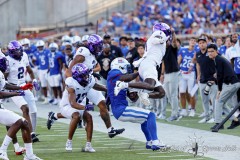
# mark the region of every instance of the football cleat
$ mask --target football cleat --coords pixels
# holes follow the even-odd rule
[[[92,152],[90,153],[96,152],[91,145],[91,143],[87,143],[85,147],[85,152]]]
[[[151,149],[154,151],[162,149],[166,149],[170,148],[170,147],[164,144],[159,141],[159,143],[154,145],[152,143]]]
[[[108,132],[109,137],[112,138],[119,134],[123,133],[125,130],[124,128],[120,129],[114,129],[113,126],[110,132]]]
[[[39,142],[40,142],[37,136],[39,136],[37,134],[33,133],[31,135],[32,143]]]
[[[69,139],[66,143],[66,147],[65,148],[67,152],[72,152],[72,141],[69,141]]]
[[[21,155],[25,153],[26,149],[22,147],[19,147],[15,150],[14,151],[16,155]]]
[[[7,160],[9,160],[6,152],[2,150],[0,150],[0,159]]]
[[[50,130],[52,125],[53,125],[54,121],[58,120],[54,117],[54,115],[55,113],[51,111],[51,113],[50,111],[48,115],[47,126],[48,130]]]
[[[24,158],[24,160],[44,160],[40,158],[33,154],[29,156],[25,155]]]
[[[150,141],[148,142],[146,142],[146,149],[152,149],[152,142]]]

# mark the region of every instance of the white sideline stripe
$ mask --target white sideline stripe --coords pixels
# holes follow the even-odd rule
[[[127,152],[134,151],[146,151],[147,149],[139,148],[140,149],[135,149],[123,150]],[[132,147],[135,148],[135,147],[136,146]]]
[[[192,160],[201,159],[205,159],[207,158],[203,158],[199,157],[200,158],[196,158],[184,159],[170,159],[173,160]]]
[[[174,155],[170,156],[149,156],[149,158],[153,158],[160,157],[164,158],[173,157],[180,157],[189,156],[187,155]]]
[[[114,141],[114,143],[106,143],[102,145],[108,145],[106,146],[111,145],[113,146],[118,145],[125,145],[126,144],[131,145],[132,143],[131,142],[125,143],[117,143],[117,145]],[[137,143],[133,143],[133,145],[135,144]]]
[[[135,154],[146,155],[151,154],[149,155],[156,154],[160,154],[164,153],[165,154],[169,152],[149,152],[147,153],[137,153]],[[146,148],[145,150],[147,150]],[[149,150],[150,150],[150,149],[149,148]],[[152,150],[151,149],[151,151],[152,151]]]
[[[112,141],[116,142],[129,142],[129,140],[119,140],[118,141],[117,139]],[[95,142],[104,142],[105,144],[106,140],[102,141],[104,140],[92,140]],[[137,142],[139,142],[138,140]]]

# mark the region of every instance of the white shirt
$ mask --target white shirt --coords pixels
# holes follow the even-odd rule
[[[87,92],[95,85],[95,79],[92,75],[89,77],[90,83],[85,87],[81,86],[74,78],[70,77],[68,77],[65,81],[66,87],[71,88],[75,90],[76,98],[76,102],[80,104],[81,104],[82,100],[87,96]],[[65,88],[65,92],[64,90],[62,98],[60,102],[60,107],[63,107],[67,105],[71,105],[70,104],[68,96],[68,92]]]
[[[29,62],[27,54],[24,52],[23,51],[23,55],[20,61],[18,60],[16,60],[9,56],[6,57],[9,63],[9,74],[7,78],[9,83],[16,84],[16,85],[20,85],[25,83],[25,79],[26,67],[29,66]]]

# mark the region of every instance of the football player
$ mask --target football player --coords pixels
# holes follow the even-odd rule
[[[108,95],[110,99],[111,103],[112,112],[115,118],[118,120],[125,122],[140,123],[142,131],[147,139],[146,146],[147,149],[158,150],[166,146],[161,144],[158,138],[157,133],[156,118],[154,113],[148,110],[144,109],[134,106],[129,106],[127,100],[126,101],[127,89],[125,88],[132,88],[145,89],[151,91],[147,96],[145,92],[139,92],[138,97],[144,101],[148,99],[148,97],[153,98],[159,98],[159,95],[158,88],[144,82],[136,82],[126,83],[135,79],[139,75],[138,72],[131,74],[131,68],[130,64],[126,59],[122,58],[117,58],[112,61],[111,65],[111,69],[108,74],[107,83]]]
[[[49,46],[51,52],[49,55],[49,73],[48,80],[49,84],[53,91],[54,95],[54,100],[52,103],[52,104],[57,105],[62,97],[62,91],[61,86],[62,76],[63,60],[62,55],[59,51],[58,53],[58,45],[55,43],[51,43]],[[66,41],[65,43],[67,43]]]
[[[97,89],[95,90],[105,91],[106,93],[106,87],[104,87],[96,83],[95,84],[95,79],[91,73],[91,69],[90,71],[87,66],[82,63],[78,63],[72,67],[72,77],[68,77],[65,82],[66,86],[66,88],[64,92],[63,91],[63,96],[60,102],[60,113],[55,114],[52,112],[50,112],[51,117],[50,115],[51,122],[49,119],[47,123],[51,126],[55,120],[65,117],[71,119],[71,121],[69,131],[68,139],[66,143],[66,151],[72,151],[72,139],[78,124],[80,120],[84,120],[86,123],[87,141],[85,149],[86,152],[95,152],[91,145],[92,135],[93,129],[93,125],[92,116],[85,110],[93,110],[94,108],[87,105],[86,106],[82,104],[83,99],[87,97],[87,95],[91,89],[92,88]]]
[[[19,86],[23,86],[26,84],[25,81],[25,72],[27,71],[32,79],[35,90],[39,90],[40,89],[40,85],[39,84],[35,78],[32,70],[29,64],[29,61],[26,53],[24,52],[23,52],[21,44],[17,41],[13,40],[15,41],[11,41],[8,45],[8,48],[9,56],[7,56],[7,59],[9,63],[9,69],[5,74],[5,76],[8,81],[8,83]],[[36,133],[35,133],[37,122],[37,109],[33,93],[29,90],[26,90],[24,96],[16,96],[11,98],[16,105],[22,110],[23,116],[28,122],[30,124],[29,126],[31,131],[32,141],[34,142],[38,142],[39,140]]]
[[[72,77],[71,72],[70,72],[73,66],[78,63],[84,63],[92,72],[96,72],[100,71],[101,67],[100,66],[97,62],[96,57],[100,51],[101,52],[102,52],[103,46],[103,40],[99,35],[93,34],[88,37],[88,42],[86,47],[79,47],[71,63],[70,64],[69,69],[66,70],[66,76],[68,77]],[[100,108],[100,113],[101,117],[105,123],[106,126],[108,130],[109,137],[111,138],[117,135],[122,133],[125,129],[114,129],[112,126],[110,118],[105,101],[105,98],[100,91],[96,91],[94,88],[90,89],[87,95],[87,98],[96,105]]]
[[[181,116],[187,116],[188,114],[186,108],[187,93],[188,94],[190,94],[194,86],[195,82],[195,71],[193,70],[190,72],[189,73],[189,68],[195,66],[193,65],[195,64],[191,63],[193,58],[196,53],[194,49],[195,44],[196,42],[195,38],[190,38],[189,41],[189,48],[185,48],[183,47],[179,50],[178,54],[178,64],[180,65],[180,69],[181,77],[179,83],[179,89],[181,101],[182,109],[180,113]],[[191,109],[189,115],[190,117],[194,117],[195,115],[195,96],[191,97],[190,96],[190,101]]]
[[[38,66],[38,73],[40,82],[44,97],[44,101],[43,104],[47,104],[48,103],[47,92],[47,85],[48,85],[46,76],[49,66],[49,57],[50,51],[43,46],[45,46],[45,42],[41,40],[40,40],[36,42],[37,52],[35,54],[36,65]]]
[[[170,28],[167,24],[163,23],[158,23],[160,24],[155,24],[153,27],[153,32],[149,39],[147,40],[145,48],[145,52],[142,58],[141,58],[133,63],[134,67],[139,67],[139,75],[143,80],[145,82],[153,86],[158,87],[159,94],[160,98],[164,97],[165,93],[165,92],[161,84],[158,79],[158,73],[157,68],[159,68],[166,50],[166,42],[170,39],[172,34]],[[150,104],[146,104],[144,105],[148,105]]]
[[[18,115],[13,112],[3,108],[3,107],[0,103],[0,124],[2,124],[9,127],[7,134],[4,139],[2,144],[0,148],[0,159],[7,160],[9,160],[7,154],[7,149],[12,140],[17,137],[16,136],[17,132],[21,129],[22,131],[22,135],[26,150],[26,155],[24,156],[24,160],[41,160],[40,158],[33,154],[32,144],[31,137],[31,133],[28,122],[22,117]],[[0,57],[0,90],[6,89],[10,89],[17,90],[19,91],[5,92],[1,91],[0,94],[0,98],[7,98],[15,96],[25,96],[24,91],[22,91],[22,89],[26,90],[27,89],[31,89],[33,86],[31,84],[27,84],[24,86],[20,87],[11,85],[5,82],[5,79],[3,73],[6,71],[7,67],[6,58],[4,57]]]

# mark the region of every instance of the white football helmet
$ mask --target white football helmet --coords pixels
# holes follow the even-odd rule
[[[111,70],[116,69],[121,71],[121,73],[125,74],[133,72],[132,71],[131,66],[129,62],[125,59],[121,57],[117,58],[115,58],[111,63]]]
[[[71,39],[68,35],[64,35],[61,40],[63,41],[61,42],[67,42],[71,43]]]
[[[23,50],[28,50],[30,47],[30,40],[26,38],[23,39],[19,41],[21,44],[23,48]]]
[[[20,41],[21,45],[26,45],[27,43],[30,47],[30,40],[26,38],[25,38]]]
[[[58,50],[58,46],[57,43],[53,43],[55,42],[51,43],[50,42],[49,49],[52,51],[50,52],[54,52]]]
[[[78,42],[79,43],[81,43],[81,38],[78,36],[73,36],[72,39],[72,44],[74,44]]]
[[[43,40],[39,40],[38,42],[37,40],[36,47],[44,47],[45,46],[45,42]]]
[[[89,37],[89,35],[86,35],[82,36],[82,42],[87,41]]]

